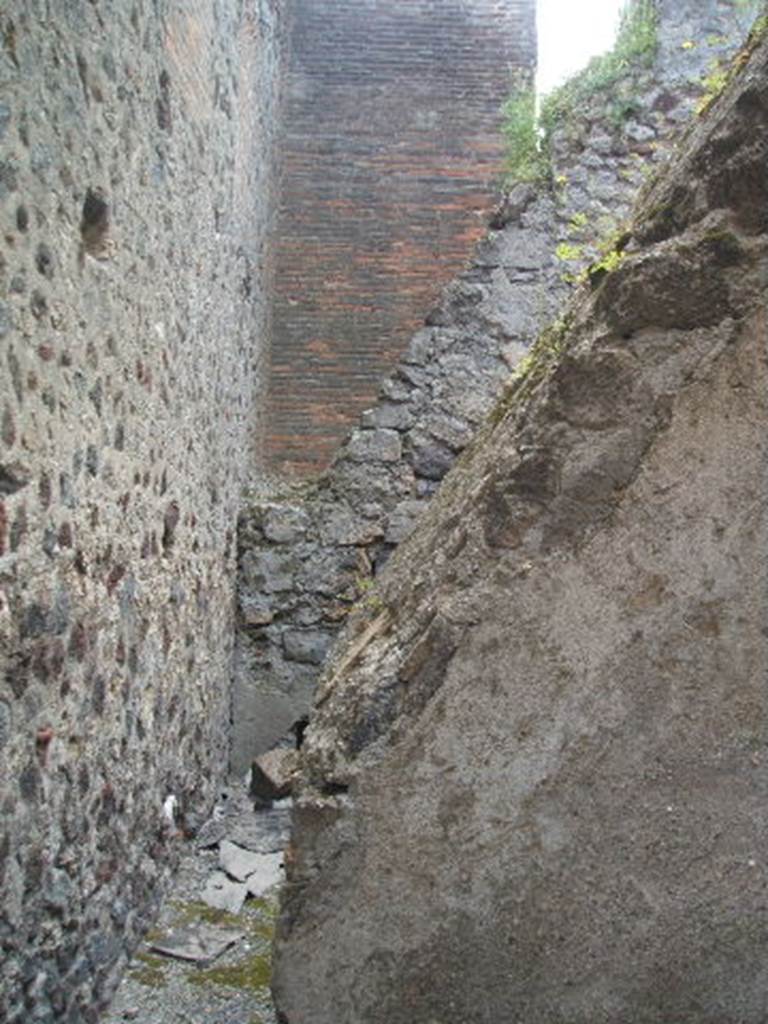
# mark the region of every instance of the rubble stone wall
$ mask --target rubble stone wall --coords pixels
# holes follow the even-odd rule
[[[258,458],[254,431],[264,382],[267,252],[265,241],[273,200],[271,178],[282,14],[275,0],[144,0],[115,4],[99,0],[7,0],[0,11],[0,442],[0,948],[0,1018],[8,1022],[53,1021],[80,1024],[94,1019],[130,949],[147,925],[180,843],[160,815],[167,796],[173,793],[190,820],[207,809],[227,761],[237,512],[243,480]]]
[[[241,519],[239,578],[239,623],[234,700],[233,764],[240,771],[307,709],[328,648],[350,609],[374,601],[368,594],[372,578],[411,529],[444,476],[477,429],[540,329],[554,318],[586,266],[601,255],[600,243],[619,233],[639,187],[669,160],[684,126],[696,122],[695,109],[705,91],[702,82],[717,61],[728,62],[751,24],[742,6],[699,1],[659,6],[659,47],[654,65],[629,71],[618,89],[593,95],[552,137],[552,187],[517,186],[497,209],[491,228],[462,273],[447,289],[380,390],[378,398],[338,450],[330,468],[313,484],[252,498]]]
[[[360,413],[373,400],[381,378],[391,369],[440,287],[460,269],[483,230],[483,213],[493,202],[503,159],[500,107],[509,91],[513,71],[530,77],[535,59],[535,0],[294,0],[283,148],[285,181],[282,194],[268,442],[272,467],[317,475]]]

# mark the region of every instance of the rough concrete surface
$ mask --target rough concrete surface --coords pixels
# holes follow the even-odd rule
[[[378,605],[353,615],[325,673],[305,741],[288,882],[278,929],[274,989],[280,1019],[287,1024],[489,1024],[670,1024],[762,1024],[768,1016],[768,859],[768,737],[766,733],[768,428],[765,299],[768,282],[768,41],[761,41],[726,90],[694,124],[668,174],[646,190],[617,269],[585,286],[559,327],[542,339],[528,373],[518,379],[449,475],[414,534],[395,552],[376,589]]]

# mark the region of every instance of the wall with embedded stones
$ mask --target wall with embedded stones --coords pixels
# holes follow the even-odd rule
[[[460,269],[483,230],[482,212],[492,205],[503,161],[499,106],[507,96],[513,70],[530,78],[536,51],[534,0],[294,0],[283,148],[285,183],[281,204],[268,443],[269,460],[276,469],[315,474],[324,468],[360,411],[373,400],[380,381],[406,347],[408,337],[444,284]]]
[[[367,412],[339,449],[331,466],[316,483],[271,494],[254,494],[240,521],[238,636],[235,667],[233,765],[241,771],[307,710],[328,649],[350,610],[376,601],[368,592],[373,577],[414,524],[442,479],[494,404],[514,368],[542,327],[557,314],[579,274],[601,254],[600,241],[618,234],[640,185],[660,170],[675,149],[682,127],[696,120],[695,108],[706,91],[703,82],[718,61],[725,64],[743,41],[758,7],[713,0],[659,3],[658,50],[652,66],[630,68],[620,86],[592,96],[552,134],[552,188],[517,185],[495,211],[491,229],[464,271],[446,290]]]
[[[208,808],[227,759],[236,518],[243,478],[256,461],[255,427],[264,381],[268,225],[272,206],[271,153],[276,119],[281,4],[275,0],[153,1],[114,4],[101,0],[8,0],[0,10],[0,453],[0,828],[0,1018],[5,1021],[93,1022],[130,948],[148,924],[181,842],[161,818],[162,802],[172,792],[189,822]]]

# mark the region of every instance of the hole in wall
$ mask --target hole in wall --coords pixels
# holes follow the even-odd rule
[[[20,67],[17,52],[17,36],[16,27],[13,21],[9,20],[3,27],[2,38],[3,46],[8,57],[17,69]]]
[[[103,259],[107,251],[107,245],[110,222],[109,207],[103,192],[100,188],[88,188],[83,205],[82,217],[80,226],[83,250],[94,258]]]
[[[54,275],[54,262],[52,253],[50,249],[45,243],[41,243],[38,247],[35,260],[37,270],[43,276],[51,280]]]
[[[329,796],[338,795],[343,795],[349,792],[349,785],[347,784],[330,781],[323,784],[322,787],[322,793]]]
[[[297,750],[301,749],[304,740],[304,736],[309,724],[309,716],[303,716],[291,725],[290,730],[294,735],[295,739],[295,745]]]
[[[176,537],[176,531],[180,518],[180,512],[178,504],[174,501],[169,504],[164,517],[164,525],[162,539],[162,546],[165,553],[170,552],[174,545]]]
[[[90,99],[88,89],[88,69],[87,62],[84,56],[79,51],[76,55],[76,62],[79,76],[86,104],[88,104]]]
[[[40,290],[35,289],[32,294],[30,302],[30,308],[32,313],[36,319],[40,320],[46,315],[48,308],[47,300],[44,294]]]
[[[159,86],[160,92],[156,102],[156,110],[157,122],[160,129],[170,133],[172,129],[171,94],[171,81],[170,76],[165,69],[160,73],[159,80]]]

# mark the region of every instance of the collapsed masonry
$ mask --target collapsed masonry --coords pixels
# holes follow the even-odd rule
[[[238,629],[233,705],[233,769],[240,773],[306,712],[331,642],[353,606],[376,603],[368,588],[395,548],[409,533],[441,481],[490,410],[512,372],[543,326],[554,318],[578,276],[600,253],[595,241],[612,239],[620,232],[640,184],[670,157],[683,125],[689,122],[707,87],[703,83],[715,65],[727,62],[745,36],[755,5],[742,14],[716,0],[664,0],[656,5],[658,47],[650,64],[634,64],[610,90],[579,97],[551,134],[552,187],[517,186],[495,214],[493,228],[474,254],[465,272],[449,287],[382,388],[378,400],[338,452],[329,470],[316,482],[253,497],[240,522]]]
[[[768,37],[754,37],[730,86],[693,125],[668,173],[647,189],[624,238],[617,268],[580,289],[558,328],[542,335],[527,373],[518,378],[450,473],[418,526],[390,559],[374,590],[375,602],[351,615],[322,679],[303,749],[290,875],[279,928],[274,988],[282,1021],[291,1024],[410,1024],[415,1021],[661,1024],[672,1019],[763,1024],[768,1006],[765,970],[768,767],[766,723],[768,484],[768,372],[765,300],[768,270]]]

